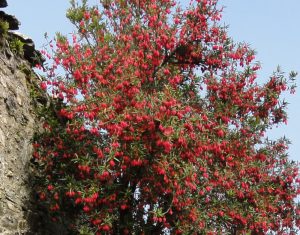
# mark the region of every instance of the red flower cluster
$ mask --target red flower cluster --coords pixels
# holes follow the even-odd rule
[[[282,92],[292,88],[281,72],[277,71],[264,86],[257,84],[255,80],[259,65],[254,62],[254,53],[246,44],[234,44],[219,23],[221,12],[217,7],[217,0],[196,0],[185,10],[181,10],[177,3],[171,0],[156,1],[134,0],[104,0],[98,7],[89,7],[84,0],[82,6],[73,5],[68,11],[68,17],[78,30],[72,41],[58,34],[53,58],[53,67],[49,68],[48,87],[54,96],[62,100],[55,108],[54,116],[48,113],[45,131],[35,145],[35,156],[45,174],[44,186],[40,187],[40,198],[49,203],[53,216],[59,217],[60,213],[71,213],[77,229],[95,234],[257,234],[264,234],[271,230],[278,234],[293,233],[299,224],[299,210],[294,200],[299,194],[299,175],[297,165],[286,158],[287,140],[270,141],[264,137],[267,130],[273,126],[286,121],[285,105],[279,97]],[[64,76],[55,75],[58,67],[65,72]],[[48,89],[43,82],[42,89]]]

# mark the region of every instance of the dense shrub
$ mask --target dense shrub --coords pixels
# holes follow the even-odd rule
[[[299,193],[298,166],[287,158],[287,140],[269,141],[265,135],[267,130],[286,121],[285,104],[280,97],[283,91],[293,91],[293,72],[287,80],[282,72],[276,71],[263,85],[256,83],[257,71],[260,67],[255,60],[254,52],[245,44],[235,44],[220,23],[221,12],[215,0],[197,0],[183,10],[176,1],[168,0],[114,0],[100,0],[99,6],[90,6],[84,1],[79,4],[74,2],[66,14],[77,30],[70,39],[61,35],[57,36],[52,54],[53,64],[48,70],[47,80],[41,86],[61,102],[55,112],[47,116],[44,132],[35,143],[35,158],[45,176],[39,187],[40,199],[48,205],[54,220],[62,220],[67,216],[72,216],[73,223],[69,226],[82,234],[261,234],[273,231],[277,234],[292,233],[297,227],[299,210],[294,200]]]

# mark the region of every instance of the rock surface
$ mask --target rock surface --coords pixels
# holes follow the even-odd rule
[[[0,180],[0,234],[6,235],[15,234],[25,234],[30,226],[27,223],[27,219],[30,215],[30,211],[26,208],[31,199],[31,195],[28,176],[29,168],[29,162],[32,151],[31,140],[34,134],[36,122],[36,118],[33,109],[30,98],[30,91],[28,87],[27,75],[20,69],[20,65],[29,67],[28,63],[18,60],[14,56],[9,50],[5,50],[6,52],[0,54]]]
[[[29,37],[25,35],[18,32],[12,31],[10,31],[9,34],[12,40],[14,39],[18,39],[19,40],[24,44],[23,47],[23,53],[24,59],[28,61],[32,66],[35,66],[37,64],[42,64],[45,60],[45,59],[39,51],[35,49],[35,45],[32,39]]]
[[[0,0],[0,8],[2,8],[7,7],[7,3],[6,0]]]
[[[40,93],[39,84],[40,80],[32,70],[32,66],[41,62],[42,58],[40,53],[36,51],[32,40],[26,36],[15,32],[10,31],[6,34],[0,35],[0,235],[55,235],[66,234],[60,226],[52,224],[45,211],[37,202],[37,196],[34,190],[35,169],[32,165],[31,161],[32,157],[32,139],[35,133],[40,130],[41,122],[36,113],[36,107],[46,104],[49,100],[45,94]],[[15,17],[0,11],[0,20],[8,22],[11,30],[18,28],[19,22]],[[11,49],[11,42],[16,39],[23,43],[23,53],[17,53]],[[6,0],[0,0],[0,7],[8,6]]]
[[[0,11],[0,20],[5,21],[7,21],[9,24],[9,29],[11,30],[15,30],[19,29],[20,22],[19,22],[15,16],[7,14],[3,11]]]

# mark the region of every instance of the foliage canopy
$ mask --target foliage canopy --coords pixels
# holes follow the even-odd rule
[[[49,57],[53,59],[53,64],[48,69],[47,81],[41,84],[43,89],[48,89],[55,99],[62,100],[55,108],[56,112],[47,115],[44,132],[35,143],[35,157],[46,176],[40,185],[40,199],[48,205],[54,219],[63,220],[66,215],[73,221],[69,228],[84,234],[263,234],[270,232],[294,234],[299,222],[299,211],[295,199],[299,193],[298,165],[288,160],[286,152],[288,143],[285,139],[270,141],[265,136],[266,130],[286,121],[285,103],[280,98],[282,91],[293,91],[294,87],[291,82],[296,74],[291,72],[289,80],[278,69],[263,86],[256,82],[257,71],[260,67],[248,45],[234,43],[220,23],[221,13],[216,0],[195,0],[184,10],[174,0],[100,0],[99,6],[89,6],[85,0],[80,3],[72,1],[67,16],[77,29],[71,39],[57,34],[55,49]],[[64,71],[62,76],[56,71]]]

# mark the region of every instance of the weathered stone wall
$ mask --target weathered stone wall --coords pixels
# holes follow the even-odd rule
[[[8,49],[2,48],[0,55],[0,180],[0,234],[23,234],[28,231],[29,226],[26,221],[30,215],[27,207],[30,200],[31,193],[28,180],[29,166],[32,150],[31,140],[35,132],[36,119],[30,97],[30,91],[28,85],[28,76],[21,70],[20,66],[28,67],[28,63],[19,59]]]
[[[36,99],[36,95],[39,90],[38,85],[40,81],[37,75],[33,72],[32,67],[37,62],[37,58],[41,55],[34,48],[34,44],[32,40],[18,33],[11,31],[18,29],[19,22],[15,17],[7,14],[3,11],[0,11],[0,23],[5,23],[9,26],[7,30],[0,29],[0,235],[36,234],[64,234],[45,227],[47,219],[42,209],[38,207],[33,186],[34,179],[33,168],[30,162],[32,155],[32,139],[36,131],[39,131],[40,122],[36,114],[36,108],[40,105],[44,105],[46,96],[41,97],[45,99],[40,104],[40,100]],[[8,6],[6,0],[0,0],[0,8]],[[16,42],[18,42],[21,47],[16,47]]]

